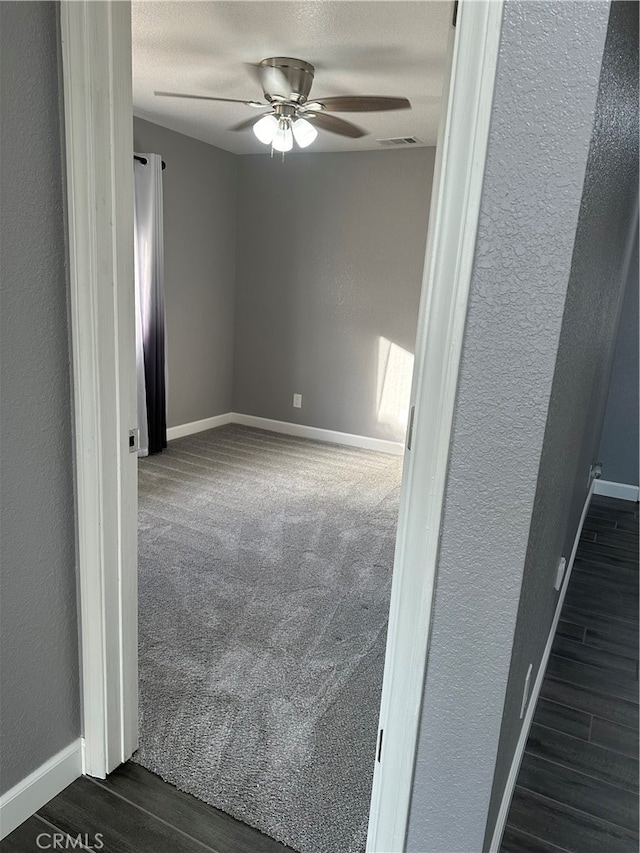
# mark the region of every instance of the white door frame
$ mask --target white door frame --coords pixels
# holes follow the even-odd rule
[[[415,408],[412,443],[405,457],[392,586],[378,737],[380,748],[375,762],[366,853],[393,853],[404,850],[419,729],[431,620],[442,513],[457,385],[475,247],[503,12],[503,0],[460,0],[455,37],[450,45],[449,86],[445,86],[436,156],[414,366],[412,403]]]
[[[137,457],[128,450],[128,431],[137,426],[133,268],[133,159],[130,3],[64,0],[60,6],[63,71],[73,378],[83,732],[83,773],[102,778],[136,751],[137,743]]]
[[[133,260],[133,167],[130,4],[125,0],[62,0],[61,19],[68,206],[79,563],[85,773],[103,778],[137,748],[137,456],[128,452],[128,432],[136,426]],[[405,457],[380,716],[381,741],[375,764],[367,846],[369,853],[393,853],[404,850],[424,681],[447,466],[478,219],[501,28],[503,0],[460,0],[456,34],[452,47],[448,96],[444,100],[434,179],[412,391],[414,411],[411,447]]]

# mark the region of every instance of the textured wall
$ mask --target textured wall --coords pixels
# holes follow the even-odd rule
[[[608,16],[607,2],[522,2],[506,0],[479,227],[452,440],[430,646],[408,835],[408,850],[424,853],[478,853],[483,847],[526,552],[592,126]]]
[[[164,211],[164,239],[168,374],[168,426],[179,425],[230,411],[232,400],[235,272],[236,248],[237,156],[138,118],[134,122],[134,146],[137,151],[161,154],[167,165],[163,175]]]
[[[435,149],[402,151],[288,155],[283,163],[264,154],[241,157],[238,235],[234,411],[391,440],[403,440],[423,265]],[[292,393],[303,394],[303,409],[292,409]]]
[[[636,234],[619,324],[617,341],[610,383],[602,435],[598,457],[603,462],[603,479],[634,485],[639,485],[639,435],[638,422],[639,400],[639,368],[638,364],[639,338],[638,318],[639,314],[639,295],[638,238]]]
[[[638,183],[638,3],[614,2],[611,9],[592,134],[543,447],[517,620],[488,828],[492,831],[521,727],[519,716],[523,686],[529,662],[537,673],[559,595],[553,588],[558,562],[562,555],[569,558],[587,493],[589,469],[597,457],[616,332],[616,322],[624,286],[624,266]],[[637,380],[637,348],[635,354]]]
[[[0,791],[7,790],[80,735],[71,412],[59,104],[56,4],[50,3],[1,2],[0,7],[0,174],[2,203],[0,232],[1,302],[1,520],[0,669],[1,689]]]

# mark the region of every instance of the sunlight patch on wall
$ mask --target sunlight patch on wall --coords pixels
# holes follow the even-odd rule
[[[378,343],[377,390],[377,424],[388,429],[391,439],[403,441],[407,426],[414,358],[413,354],[380,335]]]

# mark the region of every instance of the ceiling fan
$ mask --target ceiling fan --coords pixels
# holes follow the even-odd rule
[[[317,128],[354,139],[365,136],[367,132],[356,125],[330,114],[334,112],[365,112],[410,109],[411,105],[408,99],[401,97],[363,96],[340,96],[308,100],[314,77],[314,66],[302,60],[288,57],[271,57],[248,67],[261,86],[264,94],[265,102],[156,91],[157,96],[182,98],[242,104],[258,109],[269,108],[261,117],[248,119],[229,129],[239,131],[251,128],[259,141],[282,153],[290,151],[295,143],[301,148],[307,148],[317,137]]]

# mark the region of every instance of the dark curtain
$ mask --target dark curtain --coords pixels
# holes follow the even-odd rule
[[[167,395],[166,328],[163,267],[162,165],[161,156],[153,154],[134,156],[135,200],[134,227],[135,231],[136,339],[138,395],[139,456],[160,452],[167,446],[166,429]]]

